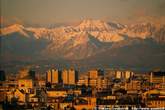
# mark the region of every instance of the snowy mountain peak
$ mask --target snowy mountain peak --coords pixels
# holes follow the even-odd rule
[[[41,28],[29,27],[25,27],[19,24],[15,24],[7,27],[5,28],[1,28],[0,31],[1,32],[0,34],[1,36],[10,35],[14,33],[18,33],[26,37],[29,37],[37,39],[45,39],[49,41],[53,41],[57,43],[55,44],[62,44],[74,36],[80,37],[80,39],[87,39],[83,41],[85,41],[89,40],[87,36],[91,35],[92,36],[97,39],[101,42],[119,42],[125,39],[126,37],[124,36],[128,36],[130,38],[139,38],[144,39],[149,38],[153,38],[155,39],[156,37],[160,39],[164,38],[164,30],[163,32],[161,28],[161,34],[158,34],[160,28],[156,28],[154,24],[146,22],[142,23],[136,23],[126,26],[116,22],[105,22],[101,20],[85,19],[77,26],[65,26],[54,28]],[[161,38],[158,37],[162,36],[161,37]]]
[[[73,46],[78,46],[76,45],[84,44],[88,42],[89,42],[89,34],[86,32],[82,32],[78,33],[75,37],[74,36],[72,40],[74,41]]]
[[[24,26],[20,24],[14,24],[8,27],[9,28],[24,28]]]
[[[1,31],[1,35],[6,35],[17,32],[27,37],[28,37],[28,33],[27,35],[25,31],[24,33],[24,29],[25,29],[23,25],[18,24],[14,24],[5,28],[0,29]]]
[[[77,28],[81,31],[108,31],[112,29],[110,26],[111,25],[107,25],[109,24],[103,21],[99,20],[86,19],[84,20],[83,20]]]
[[[140,22],[142,23],[137,23],[129,25],[128,27],[123,30],[123,32],[125,32],[128,36],[132,37],[136,37],[140,38],[145,39],[149,37],[152,37],[154,34],[156,30],[156,28],[154,24],[147,22]]]

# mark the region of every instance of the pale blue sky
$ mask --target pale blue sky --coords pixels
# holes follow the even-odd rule
[[[165,0],[1,0],[1,16],[5,19],[9,21],[18,21],[31,23],[40,24],[47,24],[56,23],[69,22],[78,21],[84,18],[89,18],[107,20],[111,20],[130,19],[135,17],[144,16],[154,16],[158,17],[161,16],[165,16]]]

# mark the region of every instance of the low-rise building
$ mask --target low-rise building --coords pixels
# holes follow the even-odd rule
[[[47,97],[66,97],[67,95],[67,91],[66,90],[62,90],[50,89],[51,90],[47,90]]]
[[[152,90],[150,90],[144,93],[143,94],[142,96],[144,97],[142,97],[144,102],[145,102],[147,107],[154,108],[158,108],[165,107],[165,91],[156,89]]]

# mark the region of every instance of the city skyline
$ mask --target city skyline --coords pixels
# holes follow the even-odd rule
[[[72,68],[59,70],[55,68],[48,69],[44,74],[39,74],[35,71],[28,68],[24,68],[19,70],[17,74],[13,75],[6,75],[4,71],[0,71],[0,88],[1,86],[0,95],[0,108],[6,110],[10,110],[13,108],[16,110],[22,109],[23,110],[31,110],[33,109],[40,110],[41,108],[47,110],[62,110],[71,109],[75,110],[102,109],[109,109],[107,110],[116,109],[143,109],[164,110],[165,102],[165,87],[164,83],[165,79],[165,71],[155,71],[143,73],[138,73],[128,70],[116,70],[110,69],[105,71],[98,69],[92,69],[83,74],[76,74],[76,70]]]

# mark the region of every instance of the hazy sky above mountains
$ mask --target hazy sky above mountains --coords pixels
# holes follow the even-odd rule
[[[124,20],[132,20],[139,17],[151,16],[154,17],[164,17],[165,15],[165,0],[1,0],[1,21],[4,23],[9,23],[13,22],[37,24],[51,24],[69,22],[78,21],[87,18],[100,19],[108,21],[113,20],[121,21]]]

